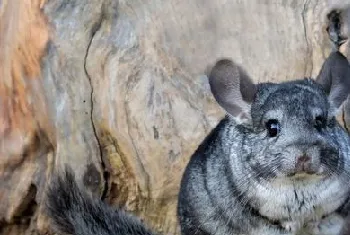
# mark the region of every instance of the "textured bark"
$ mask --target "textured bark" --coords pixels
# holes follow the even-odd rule
[[[40,12],[40,8],[44,5],[43,1],[4,0],[0,2],[0,102],[0,215],[0,229],[3,234],[24,234],[20,231],[27,231],[40,229],[45,230],[46,221],[41,215],[42,208],[39,202],[45,187],[46,177],[52,165],[54,146],[56,142],[53,123],[51,121],[40,76],[41,72],[40,60],[45,51],[46,44],[48,39],[48,28],[44,16]]]
[[[204,72],[207,67],[221,57],[230,57],[242,65],[257,82],[287,80],[317,75],[325,58],[331,50],[326,30],[326,14],[329,10],[328,2],[313,0],[303,1],[281,0],[269,1],[253,0],[249,1],[201,0],[186,1],[162,0],[51,0],[46,3],[32,0],[2,0],[0,4],[0,75],[3,79],[0,83],[0,133],[3,146],[0,153],[0,218],[3,234],[46,234],[48,224],[41,209],[47,176],[53,169],[67,163],[75,169],[79,182],[96,195],[114,205],[119,205],[142,217],[153,228],[165,234],[179,234],[175,212],[177,195],[182,173],[191,155],[205,136],[224,114],[211,95]],[[346,120],[346,115],[341,115],[340,120]],[[19,24],[10,29],[9,24]],[[50,41],[46,44],[49,31]],[[42,58],[44,47],[46,55]],[[24,15],[20,9],[26,9]]]

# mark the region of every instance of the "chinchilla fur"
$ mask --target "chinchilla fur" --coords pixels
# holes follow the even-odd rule
[[[154,233],[136,217],[119,208],[114,208],[100,200],[89,195],[84,190],[80,189],[75,179],[73,171],[67,166],[64,171],[54,174],[50,182],[46,197],[46,212],[50,219],[54,232],[61,235],[65,234],[68,235],[152,235]]]
[[[350,140],[349,135],[336,120],[336,116],[350,93],[350,67],[346,58],[337,51],[331,53],[324,63],[319,75],[314,80],[309,78],[279,83],[266,83],[254,84],[247,73],[238,65],[229,59],[220,59],[210,71],[209,80],[212,93],[219,104],[226,110],[227,114],[201,144],[191,158],[182,179],[178,205],[178,215],[183,235],[246,234],[246,235],[319,234],[330,235],[343,234],[343,229],[349,209],[350,175]]]

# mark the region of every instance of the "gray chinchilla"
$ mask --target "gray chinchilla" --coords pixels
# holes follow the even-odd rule
[[[334,235],[341,234],[344,220],[349,210],[350,174],[350,140],[349,135],[336,120],[336,116],[350,93],[350,67],[346,58],[339,52],[332,52],[324,63],[319,75],[315,80],[307,78],[279,83],[268,83],[254,84],[246,72],[238,65],[229,59],[220,59],[210,71],[209,80],[212,93],[220,106],[226,110],[227,114],[201,144],[191,158],[182,179],[178,205],[178,215],[183,235],[245,234],[249,235],[314,234]]]

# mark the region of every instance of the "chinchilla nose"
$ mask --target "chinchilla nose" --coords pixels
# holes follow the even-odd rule
[[[305,154],[300,156],[296,159],[295,171],[299,173],[303,172],[308,173],[315,173],[315,172],[312,168],[312,164],[310,156],[309,156]]]

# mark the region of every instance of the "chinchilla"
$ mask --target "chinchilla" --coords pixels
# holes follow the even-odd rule
[[[350,92],[350,67],[348,61],[339,51],[331,53],[324,63],[316,79],[307,78],[279,83],[270,82],[255,84],[242,67],[229,59],[219,59],[208,76],[212,93],[218,103],[227,113],[200,145],[191,158],[182,177],[178,205],[178,214],[182,235],[239,235],[323,234],[328,235],[343,234],[342,229],[349,211],[350,173],[350,140],[348,132],[339,124],[336,118]]]

